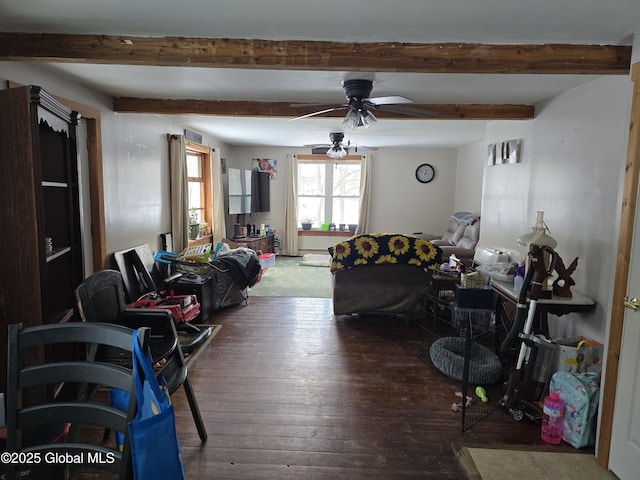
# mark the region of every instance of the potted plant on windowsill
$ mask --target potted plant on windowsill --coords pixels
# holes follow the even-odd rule
[[[188,234],[189,240],[197,240],[200,230],[200,223],[198,219],[198,215],[195,209],[190,209],[189,214],[189,229]]]
[[[301,221],[301,225],[304,231],[305,230],[310,230],[315,220],[314,218],[308,217],[304,217]]]

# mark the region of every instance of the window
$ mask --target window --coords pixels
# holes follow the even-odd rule
[[[325,160],[298,160],[298,219],[312,218],[315,227],[319,227],[323,223],[346,224],[357,224],[359,219],[361,162],[357,160]]]
[[[212,224],[212,194],[211,183],[210,156],[208,148],[204,146],[186,141],[186,163],[188,190],[188,204],[190,223],[208,224],[209,228],[204,230],[210,231]]]

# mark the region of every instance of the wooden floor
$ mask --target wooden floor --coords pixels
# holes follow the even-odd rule
[[[460,414],[450,411],[458,386],[417,358],[421,348],[419,329],[414,323],[396,318],[333,317],[331,299],[252,297],[247,305],[216,312],[209,322],[224,325],[206,351],[199,356],[189,373],[209,435],[208,441],[201,445],[182,390],[172,395],[176,410],[180,444],[187,478],[304,480],[354,479],[381,480],[434,479],[468,479],[457,458],[462,447],[503,447],[576,452],[572,448],[547,446],[540,439],[538,425],[514,422],[508,414],[499,410],[462,434]]]

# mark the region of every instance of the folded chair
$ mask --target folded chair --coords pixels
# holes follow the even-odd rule
[[[136,394],[132,370],[116,365],[97,361],[89,354],[82,357],[69,355],[71,345],[78,345],[81,351],[89,352],[94,345],[108,346],[131,355],[134,330],[114,324],[70,322],[62,324],[49,324],[25,328],[20,324],[10,324],[8,332],[7,436],[7,451],[12,453],[21,452],[21,463],[4,462],[7,469],[5,478],[18,479],[26,475],[35,478],[67,478],[69,473],[66,469],[93,468],[99,468],[117,474],[120,479],[132,478],[131,460],[127,424],[134,418],[136,411]],[[84,426],[99,426],[124,433],[124,446],[120,452],[114,444],[110,446],[99,442],[99,438],[91,433],[78,435]],[[129,391],[130,401],[126,412],[108,405],[107,395],[91,395],[97,391],[95,385]],[[149,329],[140,329],[137,335],[143,349],[148,347]],[[56,344],[64,344],[65,360],[58,360],[60,353],[51,356]],[[74,426],[71,432],[56,439],[42,433],[68,431],[69,424]],[[58,399],[61,385],[74,394]],[[81,466],[65,459],[81,458],[85,458]]]
[[[122,275],[116,270],[105,270],[92,273],[75,291],[79,314],[83,321],[113,323],[133,328],[148,327],[151,333],[150,340],[150,349],[152,360],[160,366],[156,371],[158,379],[164,375],[170,394],[183,385],[186,395],[202,443],[207,440],[207,433],[199,409],[195,394],[190,383],[182,349],[171,313],[163,309],[127,309],[126,305]],[[129,356],[125,361],[128,365],[131,360]],[[114,362],[112,353],[109,361]]]
[[[148,244],[143,244],[127,250],[119,251],[114,253],[114,260],[122,276],[125,295],[129,307],[142,308],[161,308],[170,310],[175,321],[177,330],[188,334],[190,340],[181,344],[183,351],[189,353],[208,338],[212,331],[210,326],[197,326],[191,323],[200,313],[200,306],[196,295],[174,295],[173,290],[176,282],[183,276],[179,273],[167,276],[166,272],[161,270],[156,262]]]

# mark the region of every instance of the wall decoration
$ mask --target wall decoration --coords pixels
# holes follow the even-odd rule
[[[184,133],[185,139],[199,144],[202,144],[203,139],[203,135],[194,131],[188,129],[184,129]]]
[[[520,161],[521,140],[517,139],[514,139],[488,145],[487,163],[489,166],[507,163],[508,164],[512,164],[519,163]]]
[[[507,163],[512,164],[518,163],[520,158],[520,140],[510,140],[503,143],[506,149],[505,153],[506,161]]]
[[[487,161],[487,165],[491,166],[495,164],[496,158],[496,144],[489,144],[488,147]]]
[[[269,179],[275,179],[277,174],[277,160],[272,159],[258,158],[253,158],[253,165],[252,170],[264,172],[269,172]]]

